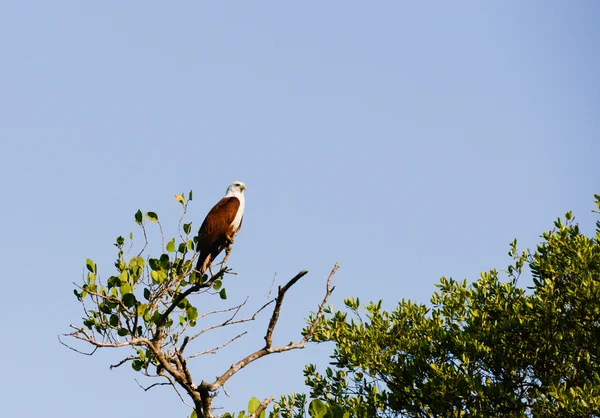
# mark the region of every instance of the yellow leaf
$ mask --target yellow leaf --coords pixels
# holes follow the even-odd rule
[[[183,205],[185,203],[185,199],[183,195],[175,195],[175,199]]]

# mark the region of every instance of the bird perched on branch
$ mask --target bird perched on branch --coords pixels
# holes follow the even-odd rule
[[[247,189],[244,183],[237,181],[229,186],[225,196],[210,210],[200,228],[198,234],[198,240],[196,249],[199,254],[196,268],[200,273],[204,274],[211,264],[222,251],[230,245],[234,243],[234,237],[241,227],[245,205],[244,191]]]

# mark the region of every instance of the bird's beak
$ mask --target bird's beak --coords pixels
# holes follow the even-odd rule
[[[240,190],[245,191],[246,190],[246,186],[244,185],[243,185],[239,187],[242,189]]]

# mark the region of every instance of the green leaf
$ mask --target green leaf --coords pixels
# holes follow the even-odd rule
[[[167,243],[166,248],[167,252],[175,252],[175,239],[173,238]]]
[[[143,363],[142,361],[135,359],[132,363],[132,367],[135,371],[139,371],[142,369]]]
[[[143,216],[141,210],[138,210],[135,215],[135,219],[136,223],[141,225],[143,220]]]
[[[132,292],[132,289],[130,285],[128,283],[120,282],[122,283],[119,289],[122,295],[129,294],[133,293]]]
[[[327,406],[321,401],[317,399],[315,399],[310,402],[309,407],[309,415],[313,418],[324,418],[327,413]]]
[[[144,288],[143,293],[144,298],[147,300],[149,300],[150,296],[150,290],[148,288]]]
[[[137,265],[141,268],[143,269],[145,266],[145,259],[143,257],[139,256],[137,258]]]
[[[162,268],[166,270],[170,268],[170,260],[168,254],[162,254],[159,261]]]
[[[87,283],[91,285],[95,284],[95,281],[96,277],[95,273],[88,273],[87,282]]]
[[[197,319],[198,317],[198,313],[197,308],[193,307],[194,306],[189,306],[186,310],[186,315],[188,319],[188,320],[192,321]]]
[[[150,212],[152,211],[148,212],[147,211],[146,215],[149,220],[153,222],[158,222],[158,215],[154,212]]]
[[[112,314],[112,310],[110,306],[106,303],[100,303],[98,306],[99,310],[103,313],[108,314]]]
[[[253,414],[260,405],[260,401],[255,397],[252,397],[248,404],[248,412],[251,414]]]
[[[224,288],[222,288],[219,293],[221,299],[225,300],[226,299],[227,299],[226,289]]]
[[[220,280],[216,280],[213,285],[213,289],[217,291],[219,291],[222,285],[222,281]]]
[[[189,234],[191,231],[191,227],[192,223],[190,222],[191,223],[186,223],[183,225],[183,229],[185,234]]]
[[[110,316],[110,318],[109,322],[111,326],[116,327],[118,326],[119,320],[118,316],[113,314],[113,315]]]
[[[188,201],[192,201],[192,191],[190,190],[188,197]]]
[[[125,336],[129,334],[129,331],[128,330],[124,328],[120,328],[117,332],[119,336]]]
[[[159,260],[154,258],[150,258],[149,261],[149,265],[152,270],[160,270],[161,268],[159,262]]]
[[[123,295],[122,300],[126,307],[133,307],[136,303],[137,302],[134,294],[132,293],[127,293]]]
[[[191,414],[190,417],[191,418],[197,418],[197,414],[195,409],[194,409]]]
[[[152,314],[151,320],[153,323],[157,323],[160,319],[161,317],[161,313],[158,311],[154,311],[153,316]]]
[[[167,277],[167,273],[164,271],[151,271],[150,275],[153,280],[154,283],[156,284],[160,284],[164,282],[164,281]]]
[[[96,272],[96,268],[95,264],[91,259],[87,258],[86,261],[86,266],[87,268],[91,273],[95,273]]]

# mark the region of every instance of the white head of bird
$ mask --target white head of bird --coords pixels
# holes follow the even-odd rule
[[[243,201],[244,197],[244,192],[246,189],[246,187],[244,183],[239,181],[236,181],[231,184],[228,188],[225,197],[236,197],[242,201]]]

